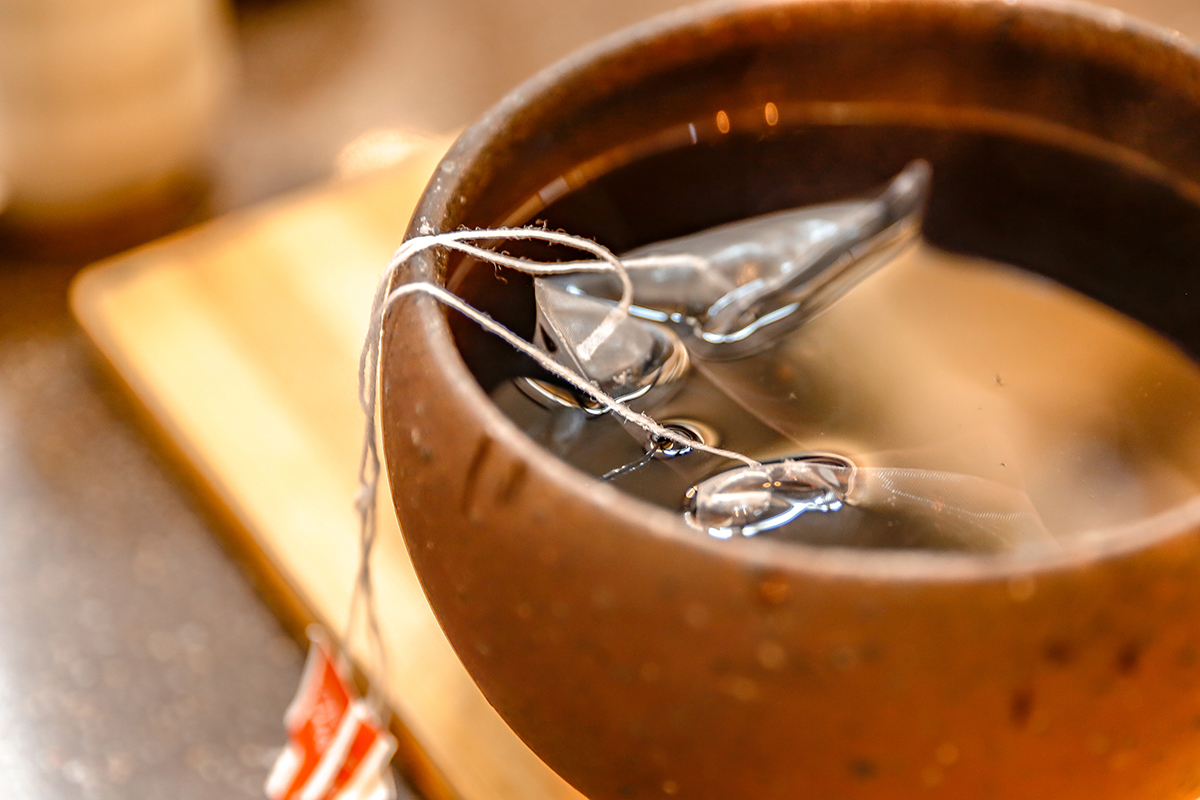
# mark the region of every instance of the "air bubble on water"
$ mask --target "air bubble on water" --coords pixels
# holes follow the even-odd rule
[[[671,420],[663,423],[664,427],[689,439],[693,440],[697,443],[715,447],[719,442],[719,438],[714,428],[703,423],[693,420]],[[646,451],[658,459],[665,460],[691,454],[696,448],[660,437],[651,435],[646,444]]]
[[[633,461],[613,469],[601,476],[601,480],[609,480],[627,474],[647,465],[653,460],[667,460],[691,454],[696,448],[655,435],[650,435],[645,442],[643,455]],[[710,427],[697,422],[678,420],[663,423],[665,428],[693,440],[698,444],[707,444],[714,447],[717,440],[715,432]]]

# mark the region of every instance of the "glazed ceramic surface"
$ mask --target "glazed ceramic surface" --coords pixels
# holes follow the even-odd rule
[[[393,496],[412,558],[446,634],[492,704],[545,761],[590,798],[954,798],[1190,800],[1200,789],[1200,509],[1193,504],[1046,556],[1013,557],[820,549],[755,540],[723,542],[696,535],[675,513],[630,498],[544,453],[488,401],[486,393],[514,356],[424,298],[393,308],[385,323],[382,374],[383,434]],[[725,119],[747,127],[772,103],[781,129],[803,132],[803,145],[764,161],[741,155],[631,179],[622,202],[637,205],[637,226],[550,208],[551,222],[621,249],[769,210],[845,196],[879,184],[916,156],[932,162],[935,178],[925,235],[942,246],[1015,263],[1070,284],[1169,335],[1194,354],[1200,350],[1200,234],[1168,212],[1200,195],[1200,54],[1178,38],[1092,6],[994,1],[814,0],[699,6],[654,21],[580,53],[515,91],[459,140],[431,179],[409,234],[536,220],[549,187],[574,187],[665,132]],[[413,263],[405,277],[441,280],[520,329],[529,300],[471,264],[439,255]]]

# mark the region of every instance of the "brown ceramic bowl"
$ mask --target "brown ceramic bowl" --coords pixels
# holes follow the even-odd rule
[[[626,798],[953,798],[1190,800],[1200,793],[1200,507],[1193,505],[1050,555],[1015,557],[822,549],[755,540],[724,542],[699,536],[670,511],[636,500],[558,461],[537,446],[490,402],[484,390],[505,374],[513,356],[424,298],[393,309],[385,325],[382,373],[383,432],[393,497],[419,575],[445,631],[491,703],[544,761],[594,800]],[[853,194],[881,183],[916,156],[932,161],[935,177],[926,235],[938,245],[1020,264],[1079,288],[1200,352],[1200,53],[1177,37],[1088,5],[993,0],[787,0],[702,6],[659,18],[576,55],[518,89],[460,138],[426,190],[409,233],[542,219],[621,249],[764,211]],[[530,300],[518,281],[498,282],[494,271],[441,255],[412,264],[410,277],[433,277],[527,332]],[[560,194],[583,184],[604,187],[584,203]],[[679,139],[692,124],[701,146]]]

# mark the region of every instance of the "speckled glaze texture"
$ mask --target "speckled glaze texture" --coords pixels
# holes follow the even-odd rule
[[[1189,800],[1200,792],[1200,510],[1193,506],[1058,553],[1024,558],[819,550],[764,541],[720,542],[699,537],[670,512],[633,500],[548,456],[492,406],[461,358],[442,310],[422,298],[392,310],[385,324],[382,375],[383,434],[393,497],[417,571],[446,633],[491,703],[545,761],[593,800],[629,798],[947,798]],[[1200,176],[1200,57],[1179,38],[1088,5],[996,1],[816,0],[699,6],[664,17],[588,49],[523,85],[461,137],[428,186],[409,233],[497,224],[553,179],[632,136],[756,102],[861,102],[1033,120],[1120,150],[1194,197]],[[1150,323],[1186,338],[1195,308],[1169,288],[1193,277],[1181,273],[1147,278]],[[438,257],[413,264],[410,275],[443,279],[460,265]]]

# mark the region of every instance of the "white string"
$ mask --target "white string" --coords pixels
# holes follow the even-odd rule
[[[542,367],[579,390],[616,415],[658,437],[688,448],[743,462],[749,466],[758,466],[759,462],[736,452],[709,446],[675,430],[661,425],[645,414],[636,411],[604,392],[596,384],[572,370],[560,364],[538,347],[521,338],[486,314],[474,308],[457,296],[440,286],[426,282],[401,284],[386,297],[385,306],[389,306],[399,298],[416,293],[423,293],[460,312],[538,363]]]
[[[391,289],[396,272],[416,254],[438,247],[455,250],[492,264],[535,275],[550,275],[583,272],[614,272],[621,284],[621,299],[576,350],[585,363],[627,317],[633,300],[633,286],[626,267],[638,269],[672,265],[695,265],[698,259],[687,255],[648,256],[624,261],[595,241],[560,232],[534,228],[499,228],[459,231],[412,237],[398,248],[381,277],[374,296],[365,342],[360,355],[358,381],[359,401],[365,417],[364,442],[359,464],[359,485],[354,502],[359,517],[361,560],[346,625],[345,641],[352,636],[360,603],[366,603],[368,632],[375,650],[379,674],[370,683],[370,697],[381,712],[385,706],[383,694],[388,659],[373,599],[370,558],[377,535],[376,500],[381,472],[377,440],[377,402],[382,323],[387,312],[400,298],[421,293],[463,314],[620,418],[649,432],[653,437],[756,467],[760,463],[742,454],[705,445],[634,410],[601,390],[596,383],[557,362],[549,355],[443,287],[427,281],[405,283]],[[567,246],[590,253],[596,259],[565,262],[538,262],[475,246],[471,241],[532,240]]]
[[[711,261],[707,258],[696,254],[678,253],[674,254],[649,255],[620,259],[627,270],[634,271],[641,269],[658,269],[666,267],[690,267],[701,273],[712,269]]]
[[[532,274],[545,275],[608,271],[615,272],[621,283],[622,290],[619,302],[579,346],[576,351],[584,362],[590,360],[600,345],[610,337],[617,327],[628,315],[633,299],[633,286],[623,262],[608,249],[590,240],[559,232],[530,228],[501,228],[492,230],[463,231],[414,237],[403,244],[394,256],[385,277],[389,280],[396,268],[417,252],[439,245],[458,250],[481,260]],[[584,250],[596,256],[598,260],[570,262],[536,262],[477,247],[467,243],[473,239],[499,239],[515,240],[539,240]]]

